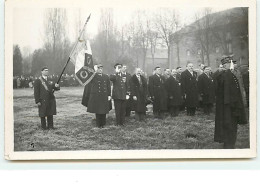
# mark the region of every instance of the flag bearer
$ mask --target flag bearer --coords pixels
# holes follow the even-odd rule
[[[43,67],[41,71],[41,77],[38,78],[40,79],[36,79],[34,83],[34,94],[35,102],[38,106],[39,114],[40,119],[41,117],[41,127],[43,130],[50,129],[54,129],[53,124],[53,115],[56,115],[56,102],[54,94],[54,91],[60,90],[60,88],[58,84],[53,82],[48,77],[49,73],[47,67]],[[46,128],[46,116],[47,118],[47,122],[48,124]]]

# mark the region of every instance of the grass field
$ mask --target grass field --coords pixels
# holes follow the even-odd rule
[[[54,126],[58,129],[54,130],[41,130],[37,107],[34,101],[32,89],[14,89],[14,151],[54,151],[77,150],[105,150],[150,149],[215,149],[222,148],[222,144],[213,142],[214,132],[214,115],[207,116],[198,111],[195,117],[189,117],[183,112],[176,118],[167,117],[163,120],[153,118],[152,113],[152,107],[148,105],[147,122],[136,122],[132,113],[131,117],[127,119],[127,122],[124,127],[114,127],[115,119],[114,109],[107,116],[107,124],[104,129],[95,128],[94,114],[87,113],[85,107],[81,105],[81,100],[83,91],[82,87],[67,88],[63,87],[60,92],[55,92],[57,104],[57,114],[54,118]],[[238,127],[238,136],[236,148],[249,148],[249,125],[244,125]]]

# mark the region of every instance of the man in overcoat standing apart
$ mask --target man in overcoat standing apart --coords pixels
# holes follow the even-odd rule
[[[198,97],[197,78],[197,74],[193,69],[193,64],[189,62],[188,63],[186,67],[188,68],[181,74],[181,82],[182,92],[185,100],[185,104],[187,111],[187,115],[192,116],[194,116],[196,111],[196,107],[198,106]]]
[[[161,69],[160,67],[156,67],[154,71],[155,74],[149,77],[149,83],[148,85],[149,93],[153,102],[153,113],[156,118],[163,118],[163,114],[167,109],[167,93],[165,87],[165,83],[164,79],[161,75]]]
[[[237,137],[237,124],[247,124],[246,114],[245,116],[244,106],[242,98],[242,94],[241,94],[239,81],[235,75],[231,71],[232,67],[232,57],[226,57],[221,60],[225,70],[221,72],[217,77],[217,81],[216,104],[215,127],[214,141],[217,142],[224,143],[224,149],[231,149],[235,148],[235,145]]]
[[[112,97],[114,101],[115,112],[116,116],[116,125],[119,126],[123,126],[125,121],[126,107],[126,103],[130,96],[130,84],[125,76],[123,76],[121,70],[123,65],[118,63],[114,65],[115,71],[117,73],[110,75],[110,80],[111,80],[113,84]]]
[[[54,129],[53,122],[53,115],[56,115],[56,102],[54,94],[54,91],[60,90],[59,84],[55,83],[48,78],[49,72],[47,67],[43,67],[41,70],[41,76],[37,79],[35,80],[34,85],[34,94],[35,102],[38,106],[39,114],[40,119],[41,117],[41,127],[43,130],[50,129]],[[46,124],[46,116],[47,118],[47,127]]]
[[[87,107],[87,112],[94,113],[95,113],[96,117],[96,121],[97,127],[102,128],[105,126],[106,122],[106,115],[111,109],[112,108],[111,103],[111,87],[110,83],[109,76],[105,74],[103,74],[103,65],[99,64],[95,66],[96,70],[96,72],[93,78],[90,83],[86,85],[84,91],[82,100],[82,104]]]
[[[135,117],[137,121],[143,121],[146,111],[146,102],[148,89],[147,84],[146,78],[141,75],[142,72],[140,68],[136,68],[135,73],[132,77],[131,80],[130,86],[131,91],[131,95],[133,98],[133,104],[132,102],[133,109],[135,112]]]

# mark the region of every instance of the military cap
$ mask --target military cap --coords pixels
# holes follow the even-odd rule
[[[45,66],[43,67],[42,67],[41,71],[46,70],[44,69],[49,69]]]
[[[96,68],[103,68],[103,66],[104,65],[100,64],[95,65],[98,67]]]
[[[117,66],[122,66],[122,64],[118,63],[117,62],[114,66],[115,69]]]
[[[223,58],[221,60],[222,65],[227,63],[231,63],[231,62],[233,59],[233,55],[229,55],[231,56],[223,56]],[[234,62],[234,61],[233,60],[233,62]]]

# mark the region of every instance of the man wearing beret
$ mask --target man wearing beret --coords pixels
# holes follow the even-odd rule
[[[239,82],[237,78],[231,71],[233,62],[232,61],[232,57],[226,57],[221,60],[222,65],[223,63],[224,70],[217,76],[216,89],[216,104],[215,127],[214,142],[224,143],[223,148],[226,149],[234,149],[237,137],[237,124],[246,124],[247,120],[245,114],[243,102]]]
[[[49,73],[47,67],[43,67],[41,71],[41,76],[37,79],[35,80],[34,85],[34,94],[35,102],[38,106],[39,114],[40,119],[41,117],[41,127],[43,130],[50,129],[54,129],[53,124],[53,115],[56,115],[56,102],[54,94],[54,91],[60,90],[60,88],[58,84],[53,82],[48,77]],[[46,116],[48,125],[46,127]]]
[[[106,122],[106,115],[111,109],[111,88],[110,83],[109,76],[105,74],[103,74],[103,67],[101,64],[97,64],[99,65],[94,66],[96,72],[93,78],[90,83],[86,85],[84,91],[82,100],[82,104],[87,107],[87,112],[94,113],[95,113],[96,117],[96,123],[98,128],[102,128],[105,126]]]
[[[126,107],[127,100],[129,99],[130,91],[130,84],[125,76],[122,75],[122,70],[121,72],[122,66],[123,65],[118,63],[114,65],[115,71],[117,73],[110,75],[110,80],[111,80],[113,84],[112,97],[114,101],[115,110],[116,118],[116,125],[119,126],[123,126],[125,121]]]

